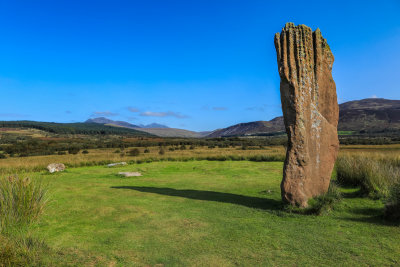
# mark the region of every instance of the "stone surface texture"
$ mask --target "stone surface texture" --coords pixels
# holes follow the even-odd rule
[[[292,23],[287,23],[280,34],[275,34],[275,43],[280,79],[280,89],[282,106],[286,131],[288,135],[288,145],[281,186],[282,198],[286,202],[303,207],[307,206],[308,199],[326,193],[329,187],[332,172],[339,148],[337,128],[339,113],[335,83],[332,77],[332,67],[334,58],[327,41],[323,38],[319,29],[313,32],[310,28],[304,25],[296,26]]]
[[[127,165],[127,163],[125,162],[120,162],[116,163],[112,163],[107,165],[108,167],[123,166]]]
[[[65,165],[61,163],[52,163],[47,166],[48,171],[51,173],[62,171],[66,170],[65,169]]]
[[[125,177],[138,177],[143,175],[139,172],[119,172],[118,174]]]

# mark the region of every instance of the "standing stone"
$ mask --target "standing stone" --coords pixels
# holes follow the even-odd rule
[[[309,198],[326,193],[329,187],[332,172],[339,148],[337,129],[339,109],[337,101],[336,88],[331,72],[334,59],[333,55],[326,41],[318,28],[314,33],[309,27],[302,25],[296,26],[292,23],[287,23],[280,34],[275,34],[275,43],[279,72],[281,80],[280,85],[281,99],[286,131],[288,135],[288,145],[281,187],[282,200],[301,207],[306,207]]]

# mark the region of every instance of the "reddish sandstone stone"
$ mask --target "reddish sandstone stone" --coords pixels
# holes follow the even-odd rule
[[[337,155],[339,146],[337,131],[339,109],[337,101],[336,88],[331,72],[334,59],[333,55],[326,41],[318,28],[314,33],[309,27],[302,25],[296,26],[292,23],[287,23],[280,34],[275,34],[275,45],[277,53],[278,66],[281,79],[280,86],[282,106],[286,131],[288,135],[288,146],[281,188],[282,200],[306,208],[308,199],[325,193],[328,189],[332,172]]]

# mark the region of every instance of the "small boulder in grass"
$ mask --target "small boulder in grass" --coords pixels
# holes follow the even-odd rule
[[[117,163],[112,163],[107,165],[108,167],[112,167],[119,166],[119,165],[124,166],[128,164],[125,162],[119,162]]]
[[[141,176],[143,175],[139,172],[119,172],[118,174],[123,176],[126,177],[136,177]]]
[[[48,171],[51,173],[63,171],[65,170],[65,165],[61,163],[52,163],[47,166]]]

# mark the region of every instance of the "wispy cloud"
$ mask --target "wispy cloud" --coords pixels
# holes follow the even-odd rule
[[[128,107],[128,110],[131,112],[136,113],[140,111],[138,108],[132,107]]]
[[[264,112],[265,111],[264,107],[249,107],[245,109],[248,111],[255,111]]]
[[[212,109],[215,111],[225,111],[229,109],[226,107],[213,107]]]
[[[369,98],[378,98],[378,96],[377,95],[373,95]]]
[[[162,112],[157,112],[148,111],[140,113],[140,116],[149,117],[173,117],[181,119],[186,118],[188,118],[188,116],[175,112],[170,111]]]
[[[120,115],[118,113],[114,113],[109,111],[97,111],[93,112],[92,116],[116,116]]]

